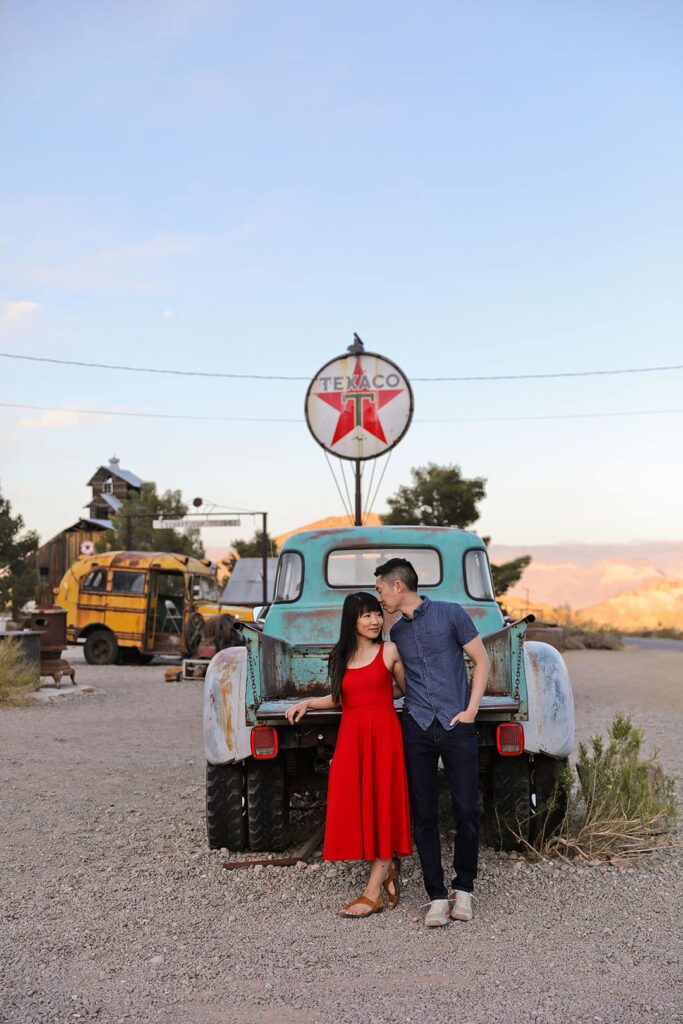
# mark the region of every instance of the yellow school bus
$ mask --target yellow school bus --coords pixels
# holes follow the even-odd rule
[[[68,569],[56,592],[56,603],[67,610],[67,638],[70,643],[84,643],[85,658],[91,664],[109,664],[126,661],[149,662],[155,654],[188,656],[195,653],[206,619],[226,613],[243,620],[253,620],[251,608],[219,605],[219,586],[210,561],[175,553],[125,552],[107,552],[81,558]]]

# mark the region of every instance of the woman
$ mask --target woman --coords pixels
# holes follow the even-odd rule
[[[329,776],[326,824],[323,858],[327,860],[366,860],[371,862],[370,875],[363,894],[344,907],[341,915],[351,918],[364,918],[383,910],[384,904],[383,888],[390,908],[396,906],[400,895],[399,856],[412,853],[407,783],[400,726],[393,705],[393,699],[404,694],[404,669],[395,644],[382,642],[383,615],[381,606],[375,595],[359,592],[347,596],[343,606],[339,640],[330,654],[329,671],[332,693],[328,696],[306,699],[288,709],[287,718],[291,725],[297,722],[309,711],[342,707],[342,718]]]

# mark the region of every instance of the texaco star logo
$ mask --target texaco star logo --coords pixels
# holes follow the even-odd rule
[[[342,356],[326,364],[318,373],[309,388],[306,400],[306,415],[308,426],[318,443],[337,457],[357,460],[377,457],[392,448],[405,433],[412,417],[412,394],[409,383],[397,366],[385,358],[365,351],[359,355]]]
[[[361,427],[385,444],[388,444],[379,415],[379,410],[406,390],[402,388],[378,390],[371,388],[368,375],[364,373],[360,360],[357,359],[348,389],[341,392],[328,393],[323,391],[315,393],[317,397],[339,412],[339,418],[330,444],[333,446],[356,427]]]

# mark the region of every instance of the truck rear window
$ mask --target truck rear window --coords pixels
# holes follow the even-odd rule
[[[420,588],[440,585],[442,578],[442,571],[440,553],[434,548],[399,548],[391,547],[384,549],[375,548],[355,549],[342,549],[331,552],[328,557],[326,570],[327,582],[330,587],[348,588],[374,588],[376,581],[374,570],[392,558],[398,557],[408,559],[413,565],[417,574]]]
[[[303,578],[303,558],[298,552],[286,552],[280,556],[275,583],[274,603],[284,603],[298,600],[301,593]]]
[[[480,549],[473,549],[466,552],[464,559],[465,580],[466,590],[469,596],[476,600],[494,600],[494,589],[488,559],[486,552]]]

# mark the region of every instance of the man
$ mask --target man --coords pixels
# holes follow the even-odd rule
[[[414,835],[430,904],[424,923],[430,927],[445,925],[451,920],[468,921],[472,919],[471,896],[477,871],[479,836],[478,745],[474,722],[489,674],[489,659],[472,619],[459,604],[432,600],[417,593],[418,579],[413,565],[405,559],[393,558],[375,570],[377,596],[387,614],[401,613],[389,632],[405,664],[406,686],[402,725]],[[438,784],[437,771],[439,756],[442,760],[451,796],[456,829],[453,888],[450,898],[444,883],[438,816]],[[470,688],[463,651],[472,659],[475,667]]]

